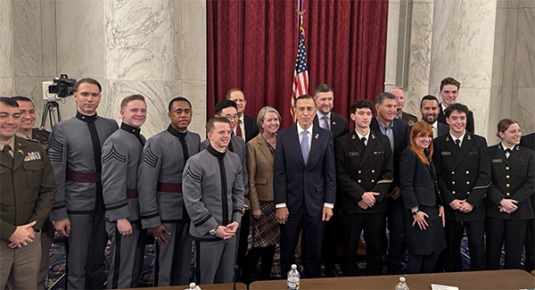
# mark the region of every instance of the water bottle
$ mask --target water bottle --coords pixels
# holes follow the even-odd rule
[[[395,290],[409,290],[409,288],[405,281],[406,281],[405,277],[400,277],[398,282],[395,287]]]
[[[297,269],[297,265],[296,264],[292,264],[291,269],[288,273],[287,276],[287,290],[297,290],[299,289],[300,279],[300,275]]]
[[[189,288],[185,289],[186,290],[202,290],[199,286],[192,282],[192,283],[189,284]]]

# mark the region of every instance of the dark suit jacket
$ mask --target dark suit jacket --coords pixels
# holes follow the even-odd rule
[[[400,173],[401,195],[406,209],[410,209],[421,205],[426,206],[433,206],[436,204],[442,204],[441,198],[438,194],[438,189],[436,171],[433,163],[425,164],[421,161],[416,153],[409,148],[406,148],[402,153],[400,159],[400,163],[403,164],[403,169]]]
[[[330,128],[333,135],[333,138],[336,139],[348,133],[349,133],[349,129],[348,120],[342,116],[336,113],[332,112],[331,113],[330,124]],[[314,126],[320,127],[318,119],[317,114],[316,114],[313,121]]]
[[[527,148],[534,150],[535,150],[535,133],[533,133],[526,135],[522,136],[520,145]]]
[[[475,127],[473,113],[472,111],[468,111],[468,113],[466,123],[466,130],[470,132],[474,133]],[[438,121],[439,122],[447,125],[445,118],[444,111],[443,113],[441,102],[439,105],[440,111],[439,109],[439,114],[437,119]]]
[[[485,197],[488,192],[491,181],[491,168],[487,145],[485,138],[466,131],[462,144],[460,148],[456,145],[449,133],[434,139],[434,152],[433,161],[436,167],[440,192],[444,202],[445,208],[446,219],[458,222],[479,220],[485,218],[485,208],[482,203]],[[455,199],[465,200],[475,207],[470,213],[462,213],[457,210],[453,210],[448,204]]]
[[[307,164],[305,164],[302,156],[299,139],[297,131],[297,124],[294,124],[278,132],[277,139],[277,143],[274,164],[274,198],[275,204],[285,203],[290,213],[295,214],[301,207],[304,202],[308,215],[315,216],[321,215],[323,209],[324,203],[329,203],[334,204],[336,200],[336,180],[333,141],[332,133],[317,126],[313,126],[313,131],[311,135],[311,146]]]
[[[245,137],[245,141],[248,142],[252,139],[258,135],[259,131],[258,127],[256,123],[256,119],[253,118],[246,115],[244,115],[244,121]]]
[[[394,173],[394,180],[391,186],[390,190],[393,190],[393,186],[399,186],[399,174],[400,166],[399,159],[402,151],[407,147],[409,140],[410,132],[410,128],[407,123],[399,119],[393,119],[394,143],[393,159]],[[381,134],[382,132],[379,126],[378,122],[377,117],[373,117],[370,126],[371,130]]]
[[[385,195],[387,194],[393,179],[393,157],[389,140],[386,136],[374,132],[370,132],[370,136],[366,147],[359,139],[357,133],[354,131],[337,139],[335,152],[336,156],[336,162],[337,180],[340,193],[340,198],[339,205],[343,213],[378,213],[385,212],[387,208]],[[368,191],[379,192],[380,196],[376,196],[376,204],[372,207],[365,210],[358,206],[358,202],[362,199],[362,195]]]
[[[437,122],[438,128],[438,136],[435,136],[435,138],[443,135],[447,133],[449,133],[449,126],[446,124],[439,122]]]
[[[486,204],[487,216],[500,219],[525,220],[533,218],[534,216],[532,205],[530,199],[534,193],[535,183],[535,152],[522,146],[515,146],[507,159],[504,150],[501,144],[489,147],[489,154],[491,159],[492,177],[492,182]],[[518,200],[517,210],[510,214],[500,212],[498,208],[500,201],[504,198]]]
[[[266,142],[261,133],[247,143],[247,165],[249,177],[249,197],[251,204],[252,211],[260,209],[260,201],[273,201],[273,170],[274,158]]]

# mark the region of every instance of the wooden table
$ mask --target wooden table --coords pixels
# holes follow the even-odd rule
[[[198,285],[200,286],[202,290],[230,290],[234,289],[234,284],[232,283],[223,283],[221,284],[212,284]],[[151,289],[158,290],[180,290],[189,289],[189,285],[187,286],[183,285],[185,286],[164,286],[151,288]],[[247,286],[246,284],[237,282],[236,285],[236,289],[239,290],[247,290]],[[132,288],[129,290],[138,290],[141,288]]]
[[[531,273],[534,277],[535,275],[535,270],[532,270]]]
[[[408,285],[411,290],[422,289],[431,289],[431,284],[438,284],[452,286],[457,286],[460,290],[473,289],[509,289],[516,290],[535,287],[535,277],[528,272],[521,270],[499,270],[495,271],[473,271],[449,273],[418,274],[398,275],[366,276],[350,277],[328,278],[301,279],[300,288],[304,290],[321,289],[393,289],[398,281],[400,276],[404,276]],[[270,281],[258,281],[250,284],[249,290],[285,289],[286,280],[274,280]]]

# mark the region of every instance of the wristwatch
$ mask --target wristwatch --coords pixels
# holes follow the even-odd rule
[[[418,211],[420,210],[416,209],[412,211],[412,214],[413,216],[418,214],[420,212]]]
[[[220,226],[217,226],[217,227],[210,230],[209,233],[210,235],[215,236],[217,231],[217,228]]]

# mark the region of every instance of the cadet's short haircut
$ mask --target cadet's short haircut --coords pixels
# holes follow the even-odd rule
[[[460,113],[465,113],[466,117],[468,114],[468,107],[460,103],[455,103],[453,104],[448,106],[444,112],[445,118],[449,118],[451,114],[453,111],[457,111]]]
[[[74,86],[74,92],[77,92],[79,87],[81,84],[86,83],[92,84],[97,86],[99,90],[99,92],[102,92],[102,88],[100,83],[96,80],[92,78],[83,78],[76,82],[76,83]]]
[[[189,105],[191,109],[192,107],[192,106],[189,100],[183,97],[176,97],[172,99],[169,103],[168,108],[168,112],[171,112],[174,102],[181,101],[187,102]]]

